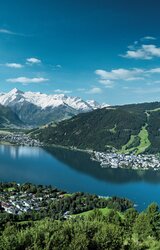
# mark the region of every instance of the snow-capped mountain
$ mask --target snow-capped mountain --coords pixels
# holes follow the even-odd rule
[[[100,108],[100,104],[94,100],[88,100],[86,101],[92,109],[95,109]]]
[[[31,125],[42,125],[52,121],[59,121],[65,119],[82,112],[88,112],[98,108],[102,108],[102,106],[93,100],[85,101],[78,97],[72,97],[61,94],[50,95],[44,94],[37,92],[23,92],[15,88],[7,93],[0,93],[0,104],[6,106],[10,107],[19,117],[24,123]]]

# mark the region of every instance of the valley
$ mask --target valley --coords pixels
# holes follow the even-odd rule
[[[0,126],[0,140],[2,144],[5,143],[14,145],[33,146],[42,147],[40,146],[54,147],[59,146],[73,150],[83,150],[90,153],[92,159],[99,161],[102,167],[142,169],[151,169],[155,170],[160,169],[159,159],[160,137],[160,102],[136,104],[117,106],[102,106],[92,101],[84,102],[80,99],[67,97],[60,95],[49,96],[39,93],[23,92],[14,88],[10,93],[0,95],[0,103],[6,105],[0,107],[3,112],[0,116],[3,121]],[[61,114],[57,107],[61,108],[61,101],[73,108],[79,110],[80,114],[76,113],[70,118],[66,116],[62,121],[55,119],[49,114],[50,120],[49,124],[43,114],[42,109],[46,114],[46,108],[51,108],[53,114],[56,105],[57,116]],[[34,120],[34,124],[29,122],[25,123],[22,115],[17,110],[24,111],[28,105],[35,105],[36,101],[39,108],[41,105],[41,121],[46,123],[42,126],[34,126],[39,123],[34,112],[29,114],[29,119],[25,116],[28,121]],[[10,100],[11,95],[12,99]]]
[[[136,0],[132,1],[124,0],[86,0],[82,1],[68,0],[61,1],[51,0],[5,0],[0,2],[0,161],[0,250],[160,250],[160,30],[159,19],[160,1],[156,0]]]

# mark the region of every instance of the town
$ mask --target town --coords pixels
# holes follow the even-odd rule
[[[133,202],[129,201],[128,199],[115,197],[101,196],[80,192],[72,193],[68,193],[51,186],[36,185],[29,183],[20,184],[13,182],[6,183],[1,182],[0,185],[0,224],[9,219],[16,221],[34,221],[39,220],[46,217],[54,219],[63,219],[61,220],[72,218],[73,215],[79,215],[84,212],[92,210],[96,208],[104,208],[108,207],[112,208],[118,206],[120,210],[125,208],[133,207]]]
[[[31,146],[35,146],[40,147],[38,146],[43,146],[43,142],[42,144],[39,140],[31,138],[30,136],[22,132],[15,132],[11,133],[10,132],[6,133],[0,133],[0,139],[1,143],[3,142],[8,143],[14,145]]]
[[[100,162],[101,167],[106,168],[104,167],[119,168],[124,168],[135,169],[135,170],[139,169],[146,170],[150,169],[155,170],[159,170],[160,168],[160,158],[156,155],[147,154],[149,155],[142,154],[140,155],[128,154],[108,153],[98,152],[94,151],[92,154],[91,159],[96,161]]]
[[[46,209],[48,205],[50,202],[55,200],[60,199],[64,196],[64,193],[50,187],[43,188],[42,186],[35,186],[30,184],[26,184],[22,185],[13,183],[15,184],[10,184],[9,187],[6,187],[1,190],[0,195],[0,206],[1,210],[10,214],[16,215],[20,215],[23,213],[28,213],[34,211],[39,211],[42,209]]]

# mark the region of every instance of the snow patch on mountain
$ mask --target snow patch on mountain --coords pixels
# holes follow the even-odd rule
[[[78,97],[73,97],[67,96],[63,94],[59,94],[49,95],[38,92],[24,92],[15,88],[14,89],[7,93],[1,93],[0,96],[0,104],[1,104],[5,106],[13,106],[18,103],[21,103],[26,102],[31,103],[41,108],[41,109],[45,109],[49,107],[53,108],[58,107],[62,105],[66,105],[78,111],[86,112],[90,111],[94,109],[101,108],[100,104],[93,100],[91,100],[85,101]]]

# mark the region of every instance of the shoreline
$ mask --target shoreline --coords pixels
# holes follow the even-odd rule
[[[114,165],[110,164],[106,164],[105,160],[103,161],[96,157],[96,154],[102,154],[108,156],[106,157],[114,155],[115,158],[115,154],[117,157],[124,156],[122,157],[127,157],[131,156],[137,158],[141,158],[141,160],[144,156],[145,160],[145,164],[146,162],[146,158],[151,157],[155,159],[153,160],[157,159],[159,162],[158,163],[160,164],[160,159],[158,160],[157,157],[156,155],[136,155],[124,154],[114,153],[110,152],[110,153],[99,152],[92,149],[82,149],[74,147],[60,145],[52,144],[53,145],[41,146],[44,147],[44,148],[47,147],[61,148],[67,150],[75,151],[79,152],[83,152],[89,154],[90,156],[91,161],[95,161],[99,163],[101,168],[121,169],[136,170],[141,170],[145,171],[149,170],[156,171],[160,171],[160,165],[159,165],[158,169],[155,165],[154,167],[145,165],[145,167],[140,166],[139,168],[138,164],[136,167],[132,165],[132,163],[121,166],[118,165],[120,164]],[[150,164],[151,166],[151,163]]]
[[[33,145],[27,144],[29,145],[25,145],[18,143],[13,143],[6,141],[0,141],[0,145],[13,146],[25,146],[30,147],[49,148],[59,148],[72,151],[82,152],[86,153],[90,155],[90,160],[93,161],[97,161],[100,165],[101,168],[122,169],[137,170],[141,170],[145,171],[149,170],[156,171],[160,171],[160,159],[155,155],[142,155],[122,154],[110,152],[110,153],[103,152],[99,152],[92,149],[81,149],[76,147],[70,146],[65,146],[58,144],[50,144],[52,145],[40,143],[42,144],[40,145]],[[131,160],[133,161],[128,161],[129,158],[133,159]],[[127,159],[127,163],[123,161]],[[139,159],[141,161],[137,162]],[[158,165],[155,165],[155,161],[156,163]],[[153,159],[153,165],[152,162],[151,162]],[[136,162],[136,166],[135,163],[135,161]]]
[[[137,170],[141,170],[145,171],[149,170],[156,171],[160,171],[160,158],[159,161],[157,155],[142,155],[144,154],[139,155],[125,154],[114,153],[110,152],[110,153],[99,152],[92,149],[82,149],[74,147],[52,144],[53,145],[41,146],[44,147],[49,147],[60,148],[73,151],[82,152],[86,153],[90,155],[90,159],[99,163],[101,168],[105,168],[120,169]],[[117,164],[112,165],[111,163],[106,164],[106,158],[103,160],[100,159],[95,155],[100,154],[107,156],[108,157],[112,156],[121,157],[132,157],[136,159],[136,160],[140,158],[141,158],[141,161],[144,157],[145,161],[145,167],[140,166],[140,168],[138,165],[135,167],[133,163],[126,164],[121,165]],[[154,167],[150,165],[153,163],[149,163],[147,166],[147,161],[151,159],[149,158],[153,158],[154,162],[156,159],[158,164],[159,164],[158,167],[154,166]],[[141,164],[140,165],[142,164],[142,160],[141,162],[137,164]]]
[[[160,158],[156,155],[152,155],[150,154],[146,155],[140,154],[142,155],[125,154],[113,153],[107,153],[94,151],[94,153],[92,157],[90,158],[94,161],[95,161],[99,162],[102,168],[124,169],[139,170],[148,171],[146,170],[159,171],[160,169]]]
[[[64,149],[74,151],[82,152],[90,154],[94,153],[94,150],[90,149],[82,149],[70,146],[65,146],[58,144],[50,144],[52,145],[46,144],[48,145],[43,145],[40,147],[45,147],[43,148],[48,147],[60,148]]]

